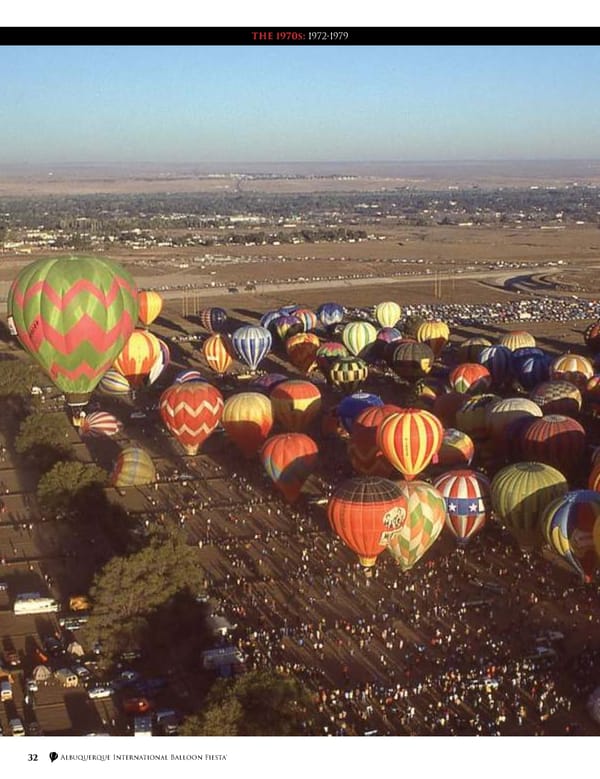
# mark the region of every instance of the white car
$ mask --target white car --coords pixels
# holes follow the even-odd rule
[[[13,736],[25,736],[25,730],[22,722],[20,718],[14,718],[9,721],[9,726],[11,730]]]
[[[100,685],[93,687],[88,690],[88,697],[91,699],[101,699],[108,698],[112,696],[114,691],[110,685]]]

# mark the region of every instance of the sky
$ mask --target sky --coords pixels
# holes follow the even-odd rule
[[[0,46],[0,100],[3,108],[0,126],[0,164],[173,162],[406,161],[600,158],[600,46],[459,45],[257,46],[236,45],[32,46]]]

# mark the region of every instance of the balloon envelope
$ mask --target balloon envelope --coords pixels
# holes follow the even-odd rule
[[[439,536],[444,526],[446,515],[446,504],[444,498],[436,488],[424,481],[400,481],[399,485],[408,495],[407,517],[405,522],[399,530],[391,535],[388,542],[388,549],[402,570],[407,572],[422,558]]]
[[[111,484],[117,487],[139,486],[152,483],[156,480],[156,473],[154,464],[149,454],[141,448],[136,446],[129,446],[122,450],[117,459],[111,475]]]
[[[276,487],[283,495],[288,502],[293,503],[299,498],[303,485],[315,468],[318,460],[318,448],[314,440],[304,433],[284,433],[269,437],[260,451],[260,457],[264,468]]]
[[[223,398],[219,390],[208,382],[189,381],[172,385],[161,396],[159,403],[159,412],[165,426],[182,446],[187,454],[194,455],[220,422],[224,405]]]
[[[271,402],[268,397],[259,392],[244,392],[230,396],[225,402],[221,419],[221,423],[228,435],[247,458],[253,457],[265,442],[272,428],[274,419]]]
[[[14,280],[8,294],[7,308],[22,346],[37,362],[66,397],[67,403],[73,406],[87,403],[92,392],[124,346],[133,330],[138,316],[138,291],[131,275],[118,264],[106,259],[73,256],[41,259],[26,266]]]

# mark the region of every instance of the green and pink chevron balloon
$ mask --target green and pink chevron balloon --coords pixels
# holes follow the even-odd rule
[[[103,375],[110,367],[125,345],[136,324],[138,313],[137,287],[131,275],[115,262],[102,258],[70,256],[46,258],[35,261],[23,269],[13,282],[8,297],[8,315],[12,317],[19,341],[45,371],[60,390],[65,394],[68,404],[72,406],[84,405]]]

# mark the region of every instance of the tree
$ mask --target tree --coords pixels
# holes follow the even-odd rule
[[[42,476],[37,486],[37,496],[41,505],[48,510],[69,512],[74,510],[84,514],[88,504],[92,504],[97,488],[107,483],[108,473],[101,468],[93,464],[88,464],[75,461],[59,461]]]
[[[68,441],[72,428],[64,413],[53,413],[49,414],[37,413],[31,413],[22,423],[15,441],[15,449],[17,453],[22,455],[28,464],[43,472],[48,470],[59,461],[71,459],[72,451]]]
[[[209,692],[202,712],[187,719],[182,726],[182,735],[211,736],[239,735],[244,736],[277,736],[310,735],[311,725],[317,717],[316,706],[307,688],[298,680],[290,676],[268,671],[253,671],[232,680],[218,679]]]
[[[188,590],[196,593],[204,584],[204,574],[198,563],[198,550],[188,545],[176,535],[162,531],[152,535],[147,546],[133,554],[113,558],[97,575],[90,591],[93,607],[90,619],[85,628],[84,640],[90,643],[100,640],[108,657],[114,657],[129,647],[139,644],[148,626],[148,620],[158,609],[168,603],[176,594]]]

